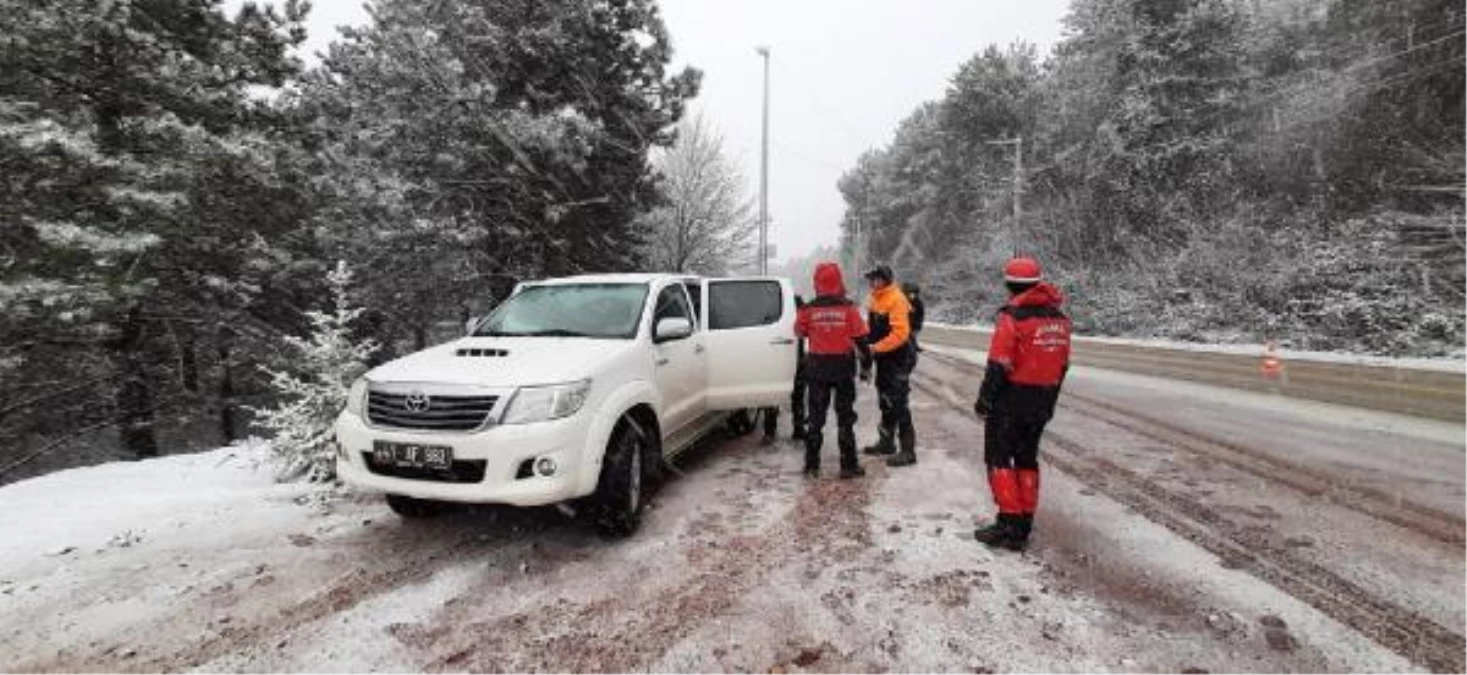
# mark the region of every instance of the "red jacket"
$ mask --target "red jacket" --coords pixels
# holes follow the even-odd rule
[[[1014,297],[999,311],[988,357],[988,372],[980,391],[978,405],[980,409],[1003,411],[1022,416],[1048,417],[1051,413],[1069,365],[1072,329],[1071,322],[1062,312],[1063,296],[1054,286],[1043,282]]]
[[[823,263],[816,267],[814,278],[817,297],[807,303],[799,310],[795,325],[796,336],[806,339],[806,358],[807,376],[814,379],[832,380],[854,376],[856,352],[865,346],[860,339],[867,335],[867,328],[858,307],[846,297],[842,273],[836,263]]]
[[[1021,294],[1013,297],[999,312],[987,359],[1004,367],[1009,380],[1016,384],[1044,387],[1059,386],[1068,365],[1071,345],[1071,321],[1059,310],[1064,298],[1059,290],[1047,283],[1041,283]]]

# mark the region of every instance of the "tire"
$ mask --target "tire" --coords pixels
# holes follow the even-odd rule
[[[448,506],[440,502],[392,494],[388,494],[385,498],[390,509],[399,516],[405,519],[420,519],[433,517],[448,511]]]
[[[731,439],[748,435],[756,429],[755,412],[747,409],[742,409],[730,414],[725,423],[725,435]]]
[[[608,442],[596,490],[591,499],[591,510],[595,527],[608,537],[622,538],[629,536],[637,530],[645,504],[648,470],[648,453],[652,443],[639,428],[623,419],[615,428]]]

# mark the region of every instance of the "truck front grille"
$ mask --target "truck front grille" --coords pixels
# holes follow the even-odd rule
[[[376,426],[408,429],[458,431],[474,430],[482,426],[494,409],[499,397],[493,395],[475,396],[392,393],[372,390],[368,392],[367,411],[369,421]]]

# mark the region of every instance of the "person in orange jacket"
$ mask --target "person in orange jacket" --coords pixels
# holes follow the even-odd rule
[[[1021,257],[1010,260],[1004,268],[1005,282],[1011,298],[998,313],[988,355],[987,371],[974,406],[975,413],[985,421],[985,456],[990,488],[999,513],[994,523],[975,532],[976,540],[989,546],[1020,550],[1027,545],[1039,499],[1039,443],[1047,422],[1051,419],[1069,366],[1072,327],[1070,319],[1060,310],[1065,298],[1057,288],[1044,281],[1038,261]]]
[[[869,335],[867,339],[873,353],[876,370],[876,381],[881,415],[878,441],[864,450],[867,454],[890,455],[886,463],[894,468],[916,464],[915,449],[915,433],[909,408],[910,376],[916,362],[915,346],[911,338],[910,305],[902,291],[894,282],[894,276],[890,267],[881,265],[866,274],[871,290],[867,306]]]

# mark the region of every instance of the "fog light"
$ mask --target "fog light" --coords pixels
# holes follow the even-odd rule
[[[557,465],[553,459],[547,458],[539,458],[535,464],[536,472],[542,476],[551,476],[557,471]]]

